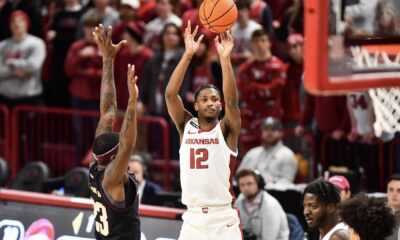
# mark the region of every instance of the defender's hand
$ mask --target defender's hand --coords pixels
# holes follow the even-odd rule
[[[130,64],[128,64],[127,77],[127,82],[129,93],[130,98],[133,100],[137,100],[139,91],[137,85],[137,78],[138,78],[135,74],[135,66]]]
[[[96,43],[98,46],[100,54],[102,55],[104,59],[111,59],[115,58],[115,57],[118,52],[126,42],[126,40],[124,40],[115,45],[116,44],[113,44],[111,39],[112,31],[112,27],[110,26],[106,35],[104,28],[102,24],[101,24],[97,27],[96,27],[93,33],[94,39]]]
[[[231,30],[231,28],[224,33],[222,33],[216,36],[214,40],[215,41],[215,45],[219,56],[223,58],[229,57],[232,51],[234,46],[234,42]]]

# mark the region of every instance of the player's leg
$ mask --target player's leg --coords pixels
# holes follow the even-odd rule
[[[243,240],[243,236],[242,234],[239,214],[237,210],[232,208],[223,211],[216,216],[215,220],[213,225],[217,228],[217,231],[213,235],[211,239],[214,240],[220,239],[239,240]]]
[[[201,214],[198,214],[189,212],[185,212],[182,217],[183,218],[183,222],[182,226],[178,240],[207,240],[208,238],[206,234],[201,230],[202,223]]]

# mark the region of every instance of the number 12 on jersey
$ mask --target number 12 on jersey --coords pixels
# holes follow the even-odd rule
[[[208,165],[206,162],[208,159],[208,150],[204,148],[201,148],[197,149],[191,148],[190,151],[190,169],[208,169]]]

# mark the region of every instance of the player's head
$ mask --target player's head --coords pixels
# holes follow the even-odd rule
[[[270,38],[267,32],[263,29],[259,29],[254,31],[251,37],[251,46],[254,53],[260,53],[260,51],[263,52],[270,51],[271,47],[271,43]]]
[[[147,169],[144,163],[144,160],[141,156],[137,154],[133,154],[130,159],[128,166],[128,171],[129,173],[134,175],[135,177],[135,178],[139,184],[143,181],[145,177],[145,173],[147,170]]]
[[[336,217],[337,206],[340,202],[340,196],[339,192],[335,186],[331,183],[322,179],[318,179],[308,184],[304,191],[302,196],[304,209],[303,212],[308,225],[311,228],[319,228],[325,225],[328,219],[332,217]]]
[[[339,190],[341,198],[341,201],[344,201],[350,199],[351,195],[350,187],[350,183],[348,181],[346,177],[339,175],[335,175],[331,177],[330,177],[328,181],[334,185]]]
[[[387,196],[389,205],[395,213],[396,212],[400,210],[400,174],[395,174],[391,176],[390,176],[388,180],[387,189]]]
[[[9,18],[9,26],[11,31],[14,36],[25,34],[27,33],[30,25],[30,18],[24,11],[18,10],[12,12]]]
[[[119,135],[120,134],[112,132],[114,133],[106,133],[102,134],[95,138],[92,149],[93,149],[93,156],[100,166],[101,165],[105,166],[114,159],[118,152],[119,144]]]
[[[219,115],[222,109],[221,96],[219,89],[214,85],[210,84],[202,84],[196,90],[194,94],[195,102],[194,107],[197,112],[199,117],[203,117],[211,120],[219,117]]]
[[[283,127],[281,122],[277,118],[271,117],[267,117],[262,121],[261,126],[261,140],[263,145],[266,146],[273,146],[275,145],[282,139],[283,135]]]
[[[359,195],[343,203],[340,213],[342,221],[346,223],[349,227],[350,240],[371,240],[384,239],[386,237],[391,235],[395,227],[395,218],[390,210],[382,200],[373,197],[369,198],[363,195]]]
[[[250,169],[242,169],[236,174],[236,178],[240,189],[240,191],[247,199],[251,199],[253,198],[259,193],[261,185],[264,185],[261,175],[254,171]]]

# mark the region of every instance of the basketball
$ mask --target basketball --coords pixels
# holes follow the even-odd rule
[[[235,4],[233,0],[204,0],[200,6],[199,11],[199,17],[202,25],[210,31],[216,33],[220,33],[224,32],[233,26],[237,18],[238,12]]]

